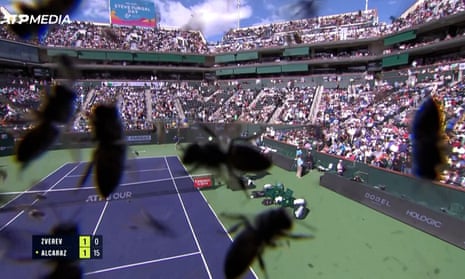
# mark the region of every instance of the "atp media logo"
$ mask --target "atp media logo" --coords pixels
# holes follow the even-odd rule
[[[69,15],[42,14],[37,15],[19,14],[11,14],[5,7],[1,6],[0,10],[2,17],[0,20],[0,24],[4,25],[5,24],[33,24],[48,25],[61,24],[59,25],[66,24],[70,24],[71,22]]]

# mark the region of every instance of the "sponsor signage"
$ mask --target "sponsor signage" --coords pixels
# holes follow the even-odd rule
[[[443,223],[439,221],[425,215],[419,213],[413,210],[407,209],[406,214],[408,216],[420,222],[422,222],[428,225],[433,226],[437,228],[441,228],[442,224]]]
[[[207,188],[212,186],[213,185],[211,177],[194,177],[194,187],[199,189],[203,188]]]
[[[110,0],[110,24],[118,25],[148,27],[152,28],[157,25],[156,18],[155,5],[153,1],[145,0]]]
[[[436,211],[411,201],[393,195],[385,191],[378,189],[366,184],[356,182],[332,173],[325,173],[320,179],[320,185],[371,208],[405,223],[411,226],[465,250],[465,221],[444,213]]]
[[[149,134],[147,135],[131,135],[127,136],[127,141],[130,142],[145,142],[150,143],[152,139],[151,135]]]

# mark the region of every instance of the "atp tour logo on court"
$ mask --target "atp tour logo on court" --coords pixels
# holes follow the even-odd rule
[[[69,15],[44,14],[35,15],[21,14],[11,14],[3,5],[0,9],[2,16],[0,20],[0,24],[35,24],[48,25],[61,24],[59,25],[66,24],[70,24],[71,22]]]

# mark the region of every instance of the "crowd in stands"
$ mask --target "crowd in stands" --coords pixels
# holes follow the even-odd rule
[[[152,105],[152,116],[151,114],[152,119],[155,119],[167,121],[175,121],[175,122],[181,118],[178,111],[176,106],[175,99],[170,96],[176,95],[176,87],[166,87],[162,84],[157,86],[152,87],[150,93]],[[183,88],[183,86],[180,87]]]
[[[181,87],[177,94],[183,111],[184,111],[184,116],[183,121],[191,121],[206,122],[212,120],[212,116],[219,108],[223,104],[224,100],[221,90],[215,90],[215,92],[208,90],[204,90],[200,87],[195,88],[187,85]]]
[[[306,87],[302,88],[296,87],[285,90],[285,99],[280,110],[277,123],[284,123],[292,125],[301,124],[307,124],[311,122],[310,113],[313,103],[314,96],[316,89],[315,87]]]
[[[345,89],[325,89],[323,93],[323,100],[320,105],[317,125],[324,125],[324,139],[315,142],[315,137],[307,131],[301,129],[280,131],[268,131],[268,137],[298,146],[305,143],[308,148],[317,148],[319,151],[343,157],[349,160],[356,161],[404,173],[411,173],[412,169],[411,148],[411,137],[409,125],[415,111],[426,97],[432,95],[441,105],[445,114],[447,140],[446,145],[451,147],[447,154],[447,164],[440,182],[465,187],[465,101],[465,82],[461,80],[454,82],[445,77],[449,71],[441,71],[450,67],[437,66],[435,76],[413,84],[409,82],[381,83],[372,90],[368,90],[362,85],[353,87],[349,90]]]
[[[451,83],[451,63],[441,61],[430,67],[432,75],[422,80],[412,79],[379,82],[373,87],[360,83],[353,84],[346,88],[325,88],[320,93],[321,99],[316,100],[317,86],[297,86],[291,83],[284,86],[271,85],[254,88],[244,88],[237,84],[229,87],[194,85],[188,83],[154,82],[147,87],[101,85],[90,90],[81,86],[77,87],[79,112],[73,126],[76,131],[88,131],[88,117],[93,105],[102,102],[116,102],[120,108],[125,129],[150,129],[152,120],[161,120],[171,122],[231,122],[237,120],[258,123],[316,124],[324,126],[324,137],[314,145],[315,134],[305,129],[278,131],[269,129],[266,136],[295,145],[303,143],[307,148],[316,147],[320,151],[399,172],[410,173],[412,168],[411,151],[411,141],[408,124],[414,111],[428,95],[432,95],[441,102],[446,114],[448,143],[451,148],[442,182],[465,187],[465,82],[461,80]],[[425,1],[404,17],[396,19],[392,24],[378,23],[375,10],[244,28],[231,30],[216,47],[214,51],[233,51],[274,46],[281,46],[296,42],[309,43],[323,41],[367,38],[399,31],[449,15],[465,11],[465,1],[433,0]],[[120,27],[109,27],[92,24],[76,23],[52,29],[41,43],[50,46],[155,51],[171,51],[187,53],[206,53],[210,51],[200,33],[190,31]],[[9,77],[0,81],[0,120],[6,124],[25,119],[28,108],[36,108],[40,101],[40,87],[47,85],[42,81]],[[417,77],[430,71],[425,67],[418,71],[415,66],[400,73],[406,76]],[[369,55],[367,51],[361,50],[354,53],[338,53],[337,56]],[[0,29],[0,38],[13,39],[3,25]],[[407,48],[421,46],[429,41],[400,47]],[[319,53],[320,57],[329,58],[335,54]],[[314,118],[311,113],[315,105],[318,112]],[[428,64],[432,61],[419,61],[419,64]]]
[[[427,1],[423,1],[420,3],[404,17],[400,17],[395,20],[391,26],[390,29],[395,32],[404,30],[412,27],[418,25],[435,20],[442,18],[465,11],[465,2],[462,0],[429,0]]]
[[[81,22],[74,22],[51,28],[43,38],[31,40],[32,42],[51,47],[64,47],[147,51],[193,53],[205,54],[212,52],[232,52],[258,48],[286,46],[292,44],[305,44],[341,40],[349,40],[371,38],[398,32],[429,21],[442,18],[465,11],[465,1],[453,0],[432,0],[425,1],[403,17],[396,18],[392,23],[378,22],[378,15],[375,9],[363,11],[282,22],[243,28],[232,29],[224,35],[222,41],[209,46],[199,31],[189,31],[177,29],[159,28],[150,29],[136,27],[112,26]],[[0,30],[0,38],[11,40],[19,40],[6,29],[6,25],[1,25]]]
[[[192,53],[205,53],[207,50],[206,43],[200,32],[192,31],[161,29],[151,29],[132,27],[117,26],[111,27],[87,23],[73,22],[68,24],[52,29],[43,41],[44,45],[52,47],[69,47],[103,49],[136,50],[150,51]]]
[[[326,153],[396,171],[407,173],[411,173],[411,143],[409,123],[415,110],[427,96],[433,95],[442,105],[446,114],[448,142],[451,147],[448,158],[446,171],[442,181],[449,184],[465,187],[465,82],[453,73],[451,65],[457,65],[461,61],[457,61],[423,67],[414,67],[396,72],[398,79],[377,81],[373,86],[368,86],[363,82],[354,83],[347,88],[313,86],[304,79],[291,81],[272,80],[269,84],[251,84],[247,81],[230,84],[197,84],[157,81],[151,81],[143,86],[133,86],[122,83],[119,87],[104,83],[98,87],[87,88],[81,84],[77,84],[79,114],[78,112],[74,127],[75,131],[89,131],[88,118],[93,105],[104,102],[114,102],[120,107],[122,118],[127,130],[151,129],[151,121],[163,121],[167,123],[194,122],[231,122],[237,120],[255,123],[285,123],[291,125],[317,124],[324,127],[324,140],[314,143],[316,136],[313,131],[303,129],[279,131],[269,130],[267,136],[293,145],[305,144]],[[18,79],[1,83],[1,96],[9,102],[2,102],[0,113],[3,122],[13,122],[19,114],[15,114],[17,107],[25,107],[22,113],[26,112],[26,107],[37,107],[40,100],[39,87],[44,84],[35,80]],[[317,114],[310,113],[316,109]]]
[[[82,109],[78,109],[76,118],[74,124],[73,130],[79,132],[90,131],[89,118],[92,112],[92,108],[97,104],[116,104],[120,110],[122,122],[126,130],[146,130],[152,127],[149,119],[151,119],[148,115],[147,92],[149,88],[138,86],[131,86],[124,84],[114,86],[102,83],[102,86],[97,86],[89,90],[85,96],[85,101],[83,96],[81,99],[83,100]]]
[[[33,79],[26,79],[16,76],[5,76],[0,78],[0,123],[12,123],[20,125],[15,127],[20,127],[22,122],[27,118],[31,118],[34,116],[28,113],[30,108],[37,109],[39,106],[41,94],[39,89],[43,86],[47,86],[45,82]]]
[[[135,87],[123,87],[118,93],[121,112],[123,123],[127,124],[126,125],[126,130],[142,130],[147,129],[148,120],[147,113],[147,105],[146,101],[145,88]]]

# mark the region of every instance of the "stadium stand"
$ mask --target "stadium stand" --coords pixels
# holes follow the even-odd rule
[[[79,96],[78,111],[73,127],[75,131],[88,132],[88,115],[93,105],[102,102],[116,102],[119,106],[127,130],[150,130],[154,121],[164,121],[169,129],[186,122],[231,122],[237,120],[256,123],[299,125],[314,124],[323,125],[325,138],[319,141],[313,131],[305,129],[276,129],[268,127],[266,137],[294,145],[302,144],[326,153],[407,174],[411,171],[409,120],[424,97],[432,93],[441,101],[446,113],[447,130],[451,149],[442,182],[465,188],[465,105],[463,101],[465,86],[461,72],[465,64],[465,56],[460,49],[465,32],[464,1],[433,0],[424,1],[390,23],[379,22],[376,10],[363,11],[235,29],[226,33],[221,42],[209,46],[200,32],[159,28],[155,29],[102,25],[80,22],[54,28],[41,38],[26,44],[40,47],[37,55],[46,63],[50,63],[50,52],[67,49],[84,68],[84,79],[75,86]],[[28,124],[24,118],[29,108],[36,108],[40,100],[40,88],[53,82],[53,74],[47,78],[37,78],[31,72],[34,64],[20,74],[0,76],[1,99],[0,112],[2,126],[13,125],[13,129],[26,129]],[[80,51],[110,49],[130,53],[130,59],[112,60],[80,57]],[[19,42],[4,27],[0,26],[0,41]],[[200,61],[185,62],[187,54],[202,54]],[[201,79],[191,80],[185,77],[195,71],[200,72]],[[165,61],[156,55],[166,52],[174,54]],[[140,54],[148,57],[136,61],[134,54]],[[135,80],[140,82],[137,86],[129,84]],[[412,37],[398,41],[403,35]],[[207,73],[215,76],[208,80]],[[109,31],[116,36],[106,36]]]

